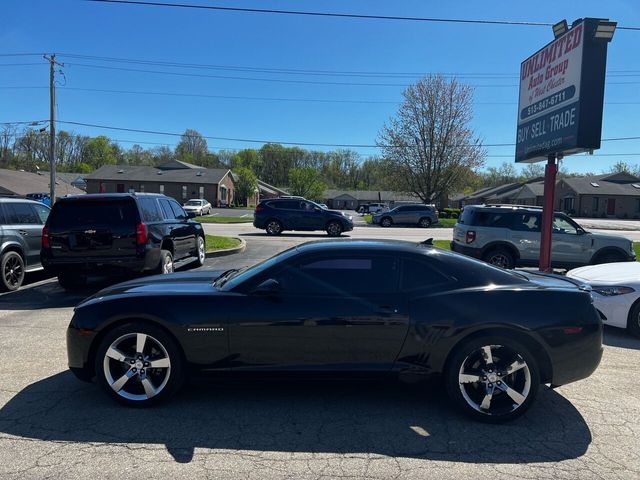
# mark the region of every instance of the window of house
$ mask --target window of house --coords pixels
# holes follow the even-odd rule
[[[204,199],[204,186],[200,186],[199,189],[199,197],[200,199]]]
[[[592,209],[595,213],[596,212],[599,210],[599,197],[593,197],[592,202]]]
[[[223,184],[220,189],[220,198],[222,202],[225,202],[227,199],[227,189]]]
[[[107,192],[107,188],[106,183],[102,182],[100,182],[99,189],[99,193],[105,193]]]
[[[159,193],[164,194],[165,190],[164,186],[165,185],[161,184],[159,186]]]
[[[139,187],[139,192],[145,192],[145,186],[144,184],[140,184]]]
[[[184,185],[182,187],[182,199],[187,199],[188,194],[187,187],[188,186]]]
[[[124,193],[125,191],[125,185],[120,183],[118,183],[116,189],[117,193]]]
[[[566,197],[564,200],[564,211],[566,212],[570,212],[574,210],[574,206],[575,198],[573,197]]]

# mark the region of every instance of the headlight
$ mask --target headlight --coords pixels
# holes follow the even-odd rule
[[[604,296],[614,296],[626,294],[636,292],[633,288],[625,286],[593,286],[592,291]]]

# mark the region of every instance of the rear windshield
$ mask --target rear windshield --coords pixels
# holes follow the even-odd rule
[[[49,218],[49,227],[58,229],[65,228],[114,225],[131,224],[135,224],[139,222],[139,217],[135,203],[131,200],[121,199],[123,200],[101,200],[60,202],[55,205],[52,213]]]

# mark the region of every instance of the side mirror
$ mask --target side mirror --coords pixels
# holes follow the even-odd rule
[[[582,228],[578,227],[577,230],[577,235],[583,235],[587,232]]]
[[[254,295],[271,296],[278,294],[282,290],[280,284],[277,280],[273,279],[267,279],[260,284],[250,292]]]
[[[185,213],[187,213],[187,218],[195,218],[197,216],[196,213],[197,212],[190,211]]]

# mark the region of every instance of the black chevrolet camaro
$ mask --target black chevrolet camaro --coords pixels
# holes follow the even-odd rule
[[[477,419],[503,422],[524,413],[534,400],[541,384],[561,385],[588,377],[595,370],[602,356],[602,324],[587,290],[567,279],[528,272],[505,271],[473,259],[423,244],[398,241],[344,241],[311,242],[285,251],[252,267],[222,272],[202,271],[144,278],[109,287],[78,305],[67,332],[69,367],[81,380],[95,378],[107,394],[127,405],[150,405],[165,399],[175,392],[189,375],[213,372],[237,375],[241,372],[320,374],[334,376],[389,376],[412,382],[434,375],[440,376],[453,403]]]

